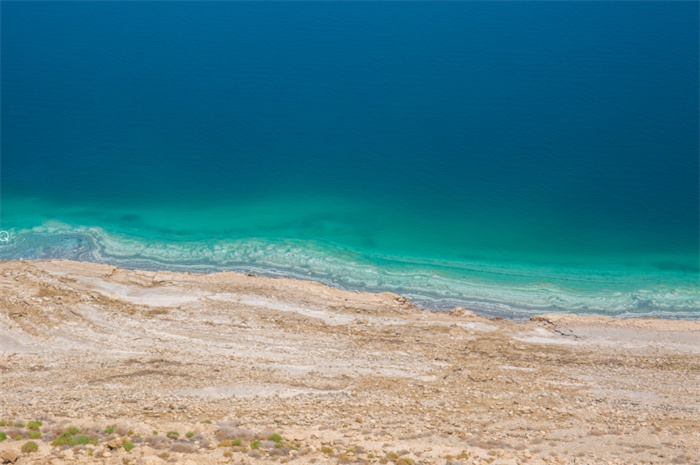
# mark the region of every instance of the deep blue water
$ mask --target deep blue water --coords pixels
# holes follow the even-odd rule
[[[11,241],[0,244],[1,259],[61,257],[108,262],[125,266],[209,271],[231,269],[314,279],[347,288],[401,292],[426,305],[441,308],[459,304],[488,313],[517,316],[546,311],[699,318],[699,67],[698,2],[5,2],[1,3],[2,153],[0,228],[11,232]]]

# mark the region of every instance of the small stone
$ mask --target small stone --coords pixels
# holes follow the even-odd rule
[[[115,450],[120,448],[121,446],[122,448],[122,443],[121,441],[117,439],[114,439],[106,443],[106,446],[110,449]]]

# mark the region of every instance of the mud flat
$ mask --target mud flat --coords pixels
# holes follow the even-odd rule
[[[35,464],[138,464],[287,463],[431,464],[700,463],[700,322],[545,315],[523,322],[484,318],[464,309],[440,313],[419,309],[398,295],[346,292],[309,282],[225,273],[202,275],[183,273],[131,271],[103,265],[65,261],[0,262],[0,428],[8,437],[0,443],[0,463]]]

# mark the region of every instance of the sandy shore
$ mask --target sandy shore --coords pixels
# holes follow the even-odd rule
[[[621,463],[700,463],[700,322],[544,315],[523,323],[481,317],[461,308],[449,313],[419,310],[397,295],[347,292],[308,282],[224,273],[209,275],[124,270],[104,265],[64,261],[0,263],[0,425],[9,438],[0,443],[0,461],[27,464],[97,463],[101,464],[334,463],[458,464]],[[38,451],[20,451],[34,435]]]

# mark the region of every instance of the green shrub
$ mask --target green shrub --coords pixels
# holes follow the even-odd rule
[[[175,431],[168,431],[166,434],[167,437],[173,439],[177,439],[179,436],[179,432]]]
[[[20,428],[26,427],[25,426],[25,424],[21,421],[16,421],[13,426]]]
[[[321,449],[321,451],[323,454],[331,456],[334,455],[334,450],[331,448],[326,446]]]
[[[6,432],[0,431],[0,442],[2,442],[6,440],[7,438]]]
[[[72,435],[76,435],[80,433],[81,432],[80,429],[74,426],[72,426],[67,429],[67,432]]]
[[[87,435],[81,434],[74,437],[73,436],[69,442],[69,446],[84,445],[88,444],[92,441],[90,439]]]
[[[8,424],[6,420],[0,420],[0,427],[8,426],[6,425]]]
[[[240,446],[242,443],[243,442],[239,439],[235,439],[232,441],[232,445],[235,446]]]
[[[106,428],[105,428],[104,432],[107,434],[112,434],[114,431],[114,427],[110,426]]]
[[[133,443],[129,442],[127,442],[123,444],[124,449],[128,452],[132,450],[135,447]]]
[[[20,441],[19,440],[23,439],[22,435],[17,435],[14,438],[14,440]]]
[[[37,443],[33,441],[27,441],[21,448],[22,452],[26,453],[30,453],[35,452],[37,451],[39,447]]]
[[[73,439],[71,434],[67,432],[63,432],[65,433],[62,433],[51,442],[52,447],[53,446],[62,446],[70,444],[71,440]]]
[[[157,430],[153,430],[152,433],[153,435],[157,435],[159,434]]]
[[[26,427],[30,430],[38,430],[43,424],[43,422],[41,421],[29,421]]]
[[[188,438],[190,438],[194,436],[195,435],[194,432],[188,431],[190,432],[187,432],[185,436]]]
[[[268,436],[267,439],[274,442],[280,442],[284,440],[284,438],[280,435],[276,433],[275,433]]]
[[[33,430],[29,432],[29,438],[32,439],[40,439],[41,437],[41,433],[42,432]]]
[[[250,445],[251,450],[255,450],[260,448],[259,447],[260,441],[258,440],[254,440],[256,441],[252,441]]]
[[[209,419],[204,419],[206,420],[202,421],[202,423],[207,424],[212,424],[212,421]]]

